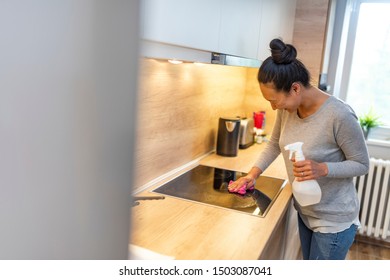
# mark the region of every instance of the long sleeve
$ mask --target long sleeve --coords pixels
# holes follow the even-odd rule
[[[360,125],[358,124],[358,120],[356,116],[353,112],[348,112],[344,114],[342,119],[334,124],[335,138],[337,143],[345,155],[345,160],[341,162],[327,162],[328,170],[329,172],[327,177],[334,178],[341,178],[359,176],[366,174],[369,168],[369,159],[367,149]]]

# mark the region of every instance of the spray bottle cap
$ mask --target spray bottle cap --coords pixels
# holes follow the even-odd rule
[[[289,144],[284,147],[285,149],[290,151],[289,156],[290,161],[294,152],[295,154],[295,160],[298,161],[302,161],[305,159],[302,150],[302,145],[305,143],[301,142],[294,142],[296,143]]]

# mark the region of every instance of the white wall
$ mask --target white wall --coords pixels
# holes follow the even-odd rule
[[[0,259],[123,259],[127,257],[134,134],[138,53],[138,1],[107,0],[0,0],[0,226]]]

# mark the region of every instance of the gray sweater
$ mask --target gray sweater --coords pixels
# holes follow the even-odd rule
[[[355,187],[353,183],[353,177],[367,174],[369,167],[369,158],[365,141],[357,117],[352,108],[342,101],[331,95],[316,113],[306,118],[302,119],[298,117],[297,112],[290,113],[285,110],[278,110],[276,120],[270,140],[255,164],[259,168],[264,171],[282,151],[290,183],[294,180],[292,163],[289,159],[289,152],[284,150],[285,145],[300,141],[304,143],[302,148],[305,158],[321,163],[326,162],[329,171],[328,175],[317,179],[322,191],[322,198],[318,204],[302,207],[295,201],[294,205],[307,226],[315,231],[326,232],[336,232],[344,230],[357,220],[359,209],[359,203]]]

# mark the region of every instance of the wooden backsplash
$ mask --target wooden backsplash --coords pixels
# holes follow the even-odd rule
[[[323,52],[323,48],[325,37],[329,0],[297,0],[296,15],[294,25],[293,44],[296,48],[298,52],[298,57],[307,67],[311,74],[312,82],[313,85],[317,86],[321,67]]]
[[[266,110],[267,120],[272,121],[274,113],[266,100],[262,96],[257,81],[257,69],[240,67],[213,65],[198,65],[191,63],[176,65],[160,60],[148,59],[142,59],[141,63],[139,88],[137,141],[136,150],[136,169],[135,188],[137,189],[153,179],[215,149],[219,117],[252,116],[253,111]],[[272,127],[267,126],[267,131]]]

